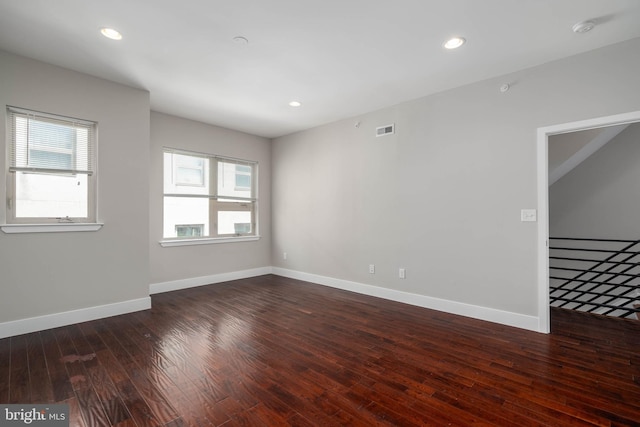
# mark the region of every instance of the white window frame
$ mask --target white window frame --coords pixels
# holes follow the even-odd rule
[[[7,233],[61,232],[66,231],[97,231],[104,225],[97,222],[97,122],[74,118],[15,107],[9,106],[6,109],[7,137],[6,188],[7,192],[6,209],[6,224],[0,225],[1,230]],[[80,217],[43,217],[20,217],[16,215],[16,184],[16,178],[19,173],[47,174],[57,176],[74,176],[80,174],[87,176],[87,215]],[[39,151],[59,152],[72,155],[72,166],[67,169],[29,163],[29,157],[30,151],[38,146],[30,146],[34,143],[28,139],[25,146],[18,146],[20,138],[16,135],[18,131],[16,124],[18,119],[50,122],[71,128],[79,128],[86,129],[88,133],[88,145],[84,147],[86,160],[84,166],[80,167],[76,160],[78,153],[77,145],[72,150],[60,148],[41,146]],[[27,152],[26,159],[20,156]]]
[[[203,169],[208,170],[209,180],[209,194],[204,195],[194,188],[193,194],[188,192],[188,186],[184,186],[176,181],[175,162],[171,164],[171,172],[173,184],[181,187],[181,193],[172,193],[163,188],[163,198],[168,197],[193,197],[209,199],[209,222],[208,227],[209,235],[200,237],[163,237],[159,244],[164,247],[247,241],[259,240],[258,207],[258,162],[254,161],[164,147],[163,152],[163,162],[166,153],[200,157],[205,158],[210,164]],[[219,163],[229,163],[251,167],[251,197],[237,197],[218,194],[218,169]],[[225,211],[251,211],[251,233],[219,234],[217,221],[218,212]],[[165,215],[163,211],[163,231],[165,226]],[[167,173],[166,164],[162,174]],[[244,190],[248,187],[242,187],[235,190]],[[163,176],[163,182],[168,178]]]

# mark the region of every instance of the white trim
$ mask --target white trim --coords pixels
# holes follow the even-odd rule
[[[640,121],[640,110],[637,111],[602,117],[595,118],[549,126],[539,128],[539,131],[543,131],[547,135],[561,134],[598,128],[601,127],[618,125],[629,124]]]
[[[258,268],[179,280],[150,284],[149,289],[150,295],[235,280],[273,274],[376,297],[449,313],[540,332],[539,321],[536,317],[453,301],[436,298],[339,279],[275,267],[268,266]],[[0,323],[0,339],[7,337],[119,315],[151,308],[151,297],[92,307],[71,311]]]
[[[76,310],[35,317],[0,323],[0,339],[13,336],[79,323],[149,309],[151,308],[151,297],[145,297],[138,299],[130,300],[121,302],[85,308]]]
[[[277,267],[273,267],[273,274],[358,293],[426,308],[487,321],[534,331],[538,331],[538,318],[531,316],[453,301],[436,298],[380,287],[297,271]]]
[[[548,185],[548,137],[552,135],[592,129],[600,127],[627,124],[640,121],[640,111],[626,113],[538,128],[537,135],[537,174],[538,196],[538,298],[538,317],[539,321],[538,330],[546,333],[550,332],[549,283],[548,239],[549,238]]]
[[[272,267],[264,267],[246,270],[224,273],[214,275],[204,276],[150,284],[149,291],[151,295],[166,292],[190,288],[229,281],[254,277],[270,274],[272,273]]]
[[[182,246],[203,245],[224,243],[239,242],[256,241],[260,239],[260,236],[241,236],[239,237],[213,238],[182,239],[174,240],[162,240],[158,243],[163,247],[172,247]]]
[[[538,129],[537,140],[537,152],[538,174],[537,178],[538,192],[538,226],[537,230],[538,250],[538,261],[537,276],[538,288],[537,293],[538,315],[538,332],[550,333],[549,285],[549,263],[548,240],[549,235],[548,188],[548,134],[542,129]]]
[[[4,233],[8,234],[31,233],[71,232],[99,231],[103,227],[104,223],[51,223],[47,224],[2,224],[0,227]]]

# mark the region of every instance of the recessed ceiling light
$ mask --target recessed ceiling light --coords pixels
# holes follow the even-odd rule
[[[237,36],[232,39],[236,43],[245,45],[249,42],[247,38],[242,36]]]
[[[454,49],[458,48],[463,45],[466,41],[464,38],[460,37],[453,37],[444,43],[443,46],[447,49]]]
[[[300,107],[302,104],[298,101],[291,101],[290,103],[289,101],[289,106],[294,107]]]
[[[584,21],[582,22],[576,23],[572,28],[573,32],[578,33],[583,33],[587,32],[591,30],[595,27],[595,23],[592,21]]]
[[[112,28],[104,27],[100,29],[101,34],[106,37],[110,39],[117,40],[121,40],[122,38],[122,34],[118,31]]]

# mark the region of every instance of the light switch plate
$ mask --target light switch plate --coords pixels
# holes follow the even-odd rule
[[[522,209],[521,212],[521,221],[524,222],[536,222],[537,220],[537,213],[536,209]]]

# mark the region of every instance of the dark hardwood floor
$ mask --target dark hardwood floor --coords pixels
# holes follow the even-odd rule
[[[575,425],[640,426],[640,323],[554,309],[552,315],[552,334],[546,335],[396,303],[275,276],[260,277],[156,295],[151,310],[0,340],[0,403],[69,403],[72,426],[263,426],[294,425],[303,426],[447,425],[553,426]]]

